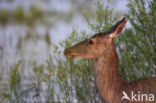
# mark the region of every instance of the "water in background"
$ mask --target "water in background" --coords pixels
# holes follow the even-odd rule
[[[85,30],[90,31],[90,28],[88,28],[87,24],[83,17],[82,13],[86,10],[88,14],[94,21],[95,15],[95,11],[94,2],[97,0],[41,0],[0,0],[0,11],[5,9],[9,11],[9,15],[13,15],[14,12],[19,6],[23,8],[28,15],[31,9],[30,8],[36,7],[43,12],[42,16],[44,17],[38,23],[37,21],[33,24],[29,24],[28,25],[26,21],[20,21],[24,23],[21,23],[17,22],[14,17],[9,19],[7,23],[3,25],[1,22],[0,27],[0,90],[1,90],[5,89],[8,83],[9,79],[8,75],[10,75],[11,66],[16,62],[19,60],[24,60],[25,66],[26,64],[25,69],[23,67],[22,71],[25,77],[31,72],[29,64],[35,61],[40,64],[45,62],[48,57],[52,52],[52,48],[51,44],[54,43],[58,43],[60,39],[61,40],[65,39],[70,33],[72,30],[72,28],[76,28],[78,30]],[[122,16],[123,13],[127,11],[126,5],[126,1],[124,0],[117,0],[113,2],[112,3],[112,7],[116,9],[115,10],[114,15],[121,16]],[[27,83],[31,81],[25,81],[22,83],[29,84]],[[36,17],[33,22],[40,17]]]

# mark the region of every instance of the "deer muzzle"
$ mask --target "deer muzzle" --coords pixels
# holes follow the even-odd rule
[[[72,53],[70,48],[68,48],[64,50],[64,55],[68,58],[73,58],[74,56]]]
[[[81,42],[71,47],[64,50],[64,55],[68,58],[75,58],[73,57],[80,58],[91,58],[92,53],[91,55],[90,50],[90,49],[88,45],[88,42],[86,41],[82,41],[84,42]]]

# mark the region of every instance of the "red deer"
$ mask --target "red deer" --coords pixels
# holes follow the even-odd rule
[[[64,53],[67,57],[68,58],[78,57],[79,58],[90,58],[94,60],[95,61],[94,68],[94,72],[97,86],[100,94],[103,99],[106,103],[151,103],[156,103],[155,94],[156,96],[156,77],[150,77],[137,80],[129,82],[125,80],[119,75],[118,68],[118,59],[115,44],[113,39],[118,35],[119,35],[126,23],[127,21],[125,16],[123,19],[118,22],[113,26],[106,32],[104,32],[98,33],[91,37],[91,38],[81,42],[69,48],[65,49]]]

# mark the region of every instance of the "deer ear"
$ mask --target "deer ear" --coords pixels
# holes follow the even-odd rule
[[[127,21],[126,17],[123,17],[123,19],[119,21],[109,29],[106,33],[106,35],[107,33],[109,37],[113,38],[120,34]]]

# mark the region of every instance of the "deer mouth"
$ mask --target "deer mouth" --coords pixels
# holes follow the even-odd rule
[[[70,59],[70,58],[74,58],[76,56],[72,54],[65,54],[66,57]]]
[[[70,58],[74,58],[76,56],[72,55],[66,55],[66,57],[70,59]]]
[[[64,51],[64,55],[68,58],[72,58],[78,56],[74,53],[72,53],[70,49],[65,49]]]

